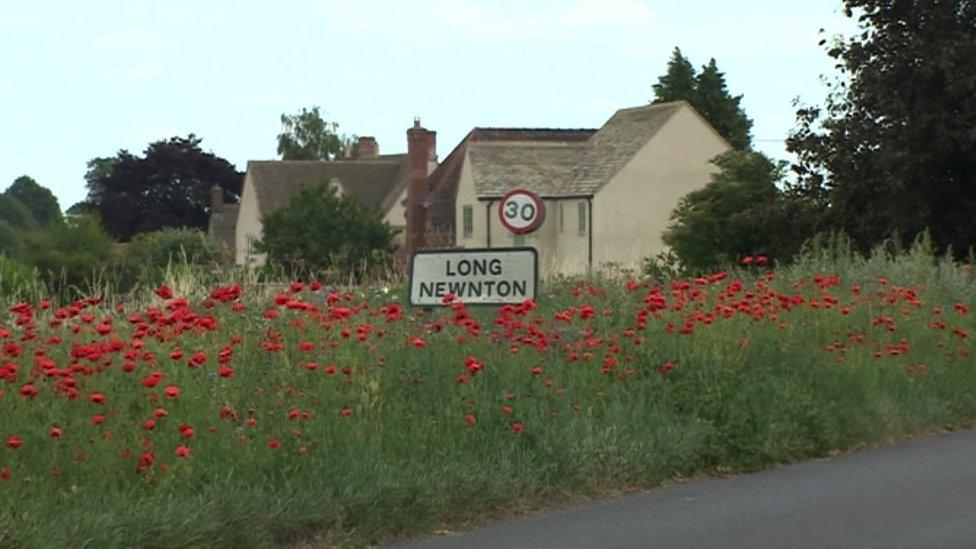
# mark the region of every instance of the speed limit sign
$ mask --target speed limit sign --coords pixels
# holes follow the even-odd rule
[[[543,222],[545,213],[543,202],[535,193],[524,189],[517,189],[508,193],[502,198],[499,210],[499,215],[502,225],[515,234],[525,234],[536,230]]]

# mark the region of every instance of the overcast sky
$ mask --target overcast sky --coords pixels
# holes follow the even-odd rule
[[[715,56],[733,93],[741,94],[760,150],[785,159],[783,140],[793,125],[793,97],[818,104],[826,93],[819,76],[833,74],[831,61],[817,44],[821,27],[830,35],[851,30],[837,0],[652,1],[648,0],[313,0],[249,1],[36,0],[6,4],[0,17],[0,190],[25,173],[54,191],[64,209],[84,197],[85,162],[94,157],[114,155],[120,148],[141,153],[149,142],[192,132],[204,139],[202,146],[243,169],[249,159],[274,159],[281,114],[318,104],[345,134],[375,135],[384,154],[405,151],[405,131],[418,115],[424,126],[438,132],[438,153],[442,159],[474,126],[597,128],[619,108],[646,104],[675,44],[699,67]]]

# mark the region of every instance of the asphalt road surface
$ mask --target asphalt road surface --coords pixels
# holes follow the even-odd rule
[[[487,525],[470,532],[416,540],[404,547],[467,548],[555,548],[596,547],[602,549],[644,547],[682,548],[687,547],[846,547],[896,548],[901,547],[976,547],[976,430],[966,430],[821,460],[810,461],[734,478],[683,483],[635,495]]]

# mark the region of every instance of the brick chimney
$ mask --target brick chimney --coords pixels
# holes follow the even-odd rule
[[[436,133],[425,129],[421,126],[419,118],[415,118],[413,127],[407,130],[409,173],[409,179],[407,193],[405,250],[408,255],[424,248],[425,244],[426,220],[427,205],[423,203],[427,190],[431,159],[436,163]]]
[[[360,158],[369,158],[379,156],[379,149],[378,144],[375,138],[371,136],[363,136],[358,138],[357,143],[357,156]]]
[[[214,185],[211,189],[210,195],[211,209],[211,213],[219,213],[224,211],[223,193],[222,187],[218,185]]]

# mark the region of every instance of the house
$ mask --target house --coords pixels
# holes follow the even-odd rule
[[[254,243],[262,237],[262,217],[287,203],[303,184],[334,186],[339,194],[355,198],[369,211],[379,215],[397,232],[397,244],[402,244],[406,226],[404,212],[407,184],[414,168],[425,178],[436,165],[436,133],[422,129],[418,119],[407,135],[417,135],[415,146],[423,148],[413,155],[422,159],[421,165],[414,167],[408,154],[381,155],[375,139],[371,137],[359,137],[355,156],[350,155],[335,161],[248,161],[239,205],[223,204],[221,191],[215,187],[212,193],[209,234],[233,255],[235,263],[239,265],[262,265],[265,260],[264,255],[256,252]]]
[[[665,250],[661,237],[680,198],[707,183],[715,167],[708,161],[731,147],[687,102],[679,101],[618,110],[599,130],[580,130],[476,128],[470,132],[429,177],[425,196],[427,233],[460,248],[489,248],[528,246],[538,249],[541,274],[580,274],[610,267],[639,269],[644,258]],[[513,235],[500,224],[497,206],[504,195],[515,188],[527,188],[542,197],[547,216],[539,229],[529,235]]]
[[[264,259],[253,251],[253,241],[261,237],[261,216],[286,203],[303,183],[335,185],[340,192],[357,198],[370,210],[381,214],[392,227],[402,230],[398,242],[401,261],[417,250],[435,248],[490,248],[529,246],[538,249],[542,276],[553,274],[580,274],[614,267],[638,270],[644,258],[665,250],[661,238],[681,197],[706,185],[714,169],[709,160],[731,147],[686,101],[619,109],[600,129],[474,128],[438,165],[435,133],[421,127],[418,119],[407,132],[407,154],[379,155],[375,140],[359,143],[359,157],[332,162],[290,161],[248,162],[240,207],[214,203],[210,234],[227,243],[232,239],[238,265],[260,264]],[[512,235],[501,225],[498,215],[499,199],[515,188],[526,188],[541,196],[547,214],[539,229],[528,235]]]

